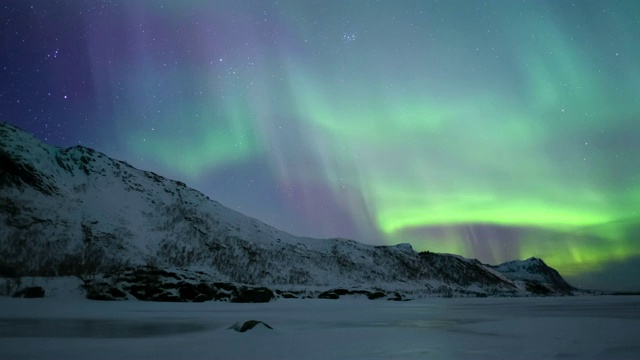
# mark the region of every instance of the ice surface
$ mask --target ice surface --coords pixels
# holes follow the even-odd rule
[[[72,358],[111,359],[153,358],[158,359],[243,359],[286,358],[294,359],[361,358],[454,358],[466,359],[561,358],[634,359],[640,354],[640,297],[603,297],[427,299],[401,303],[384,301],[354,300],[280,300],[266,304],[194,303],[104,302],[86,300],[75,297],[56,297],[40,299],[26,299],[0,298],[0,359],[68,359]],[[228,330],[230,325],[251,319],[263,321],[272,326],[274,330],[258,327],[245,333]]]

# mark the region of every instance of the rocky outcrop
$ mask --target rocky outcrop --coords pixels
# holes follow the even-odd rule
[[[242,332],[242,333],[252,329],[258,325],[262,325],[268,329],[274,329],[269,325],[261,321],[255,320],[250,320],[243,323],[238,322],[233,325],[227,329],[232,329],[238,332]]]
[[[45,295],[45,289],[39,286],[34,286],[32,287],[28,287],[21,290],[20,290],[14,294],[14,297],[31,298],[43,298]]]
[[[250,287],[242,286],[237,288],[234,292],[234,296],[231,298],[231,302],[242,303],[262,303],[272,301],[275,297],[273,291],[265,287]]]
[[[138,267],[105,275],[98,280],[86,281],[82,287],[85,291],[88,298],[94,300],[126,300],[131,297],[144,301],[169,302],[190,302],[223,301],[241,303],[253,303],[268,302],[276,298],[274,293],[270,288],[242,285],[226,282],[213,282],[211,276],[201,272],[194,272],[184,269],[173,271],[164,270],[153,267]]]
[[[319,299],[332,299],[334,300],[339,299],[342,297],[365,297],[370,300],[374,300],[382,298],[388,297],[387,300],[394,301],[402,301],[410,299],[405,299],[397,292],[395,292],[388,294],[383,291],[377,290],[378,291],[358,290],[350,290],[342,288],[333,289],[321,292],[318,296]]]

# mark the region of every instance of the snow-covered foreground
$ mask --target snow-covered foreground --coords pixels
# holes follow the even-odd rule
[[[553,358],[636,358],[640,352],[640,297],[623,297],[503,298],[443,299],[424,299],[408,302],[371,301],[364,299],[342,300],[280,300],[265,304],[193,303],[105,302],[63,298],[26,299],[0,298],[0,359],[123,359],[140,358],[169,359],[368,358],[467,358],[472,359]],[[233,323],[252,319],[261,320],[275,328],[270,330],[260,325],[244,334],[228,329]]]

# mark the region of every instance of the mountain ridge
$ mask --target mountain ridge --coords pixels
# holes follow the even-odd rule
[[[6,224],[0,231],[0,258],[27,275],[73,275],[78,262],[86,261],[87,257],[100,258],[101,267],[145,266],[176,267],[205,272],[213,279],[242,284],[293,289],[312,288],[363,288],[410,292],[437,296],[454,294],[471,296],[481,294],[504,296],[570,294],[573,289],[557,272],[542,262],[517,261],[493,266],[456,255],[414,251],[409,244],[386,246],[367,245],[348,239],[313,239],[291,235],[226,207],[178,181],[168,179],[152,172],[137,169],[125,162],[83,146],[60,148],[46,145],[20,129],[0,122],[0,223]]]

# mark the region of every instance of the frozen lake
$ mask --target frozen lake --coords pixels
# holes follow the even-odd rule
[[[640,353],[640,296],[621,297],[610,297],[427,299],[405,302],[370,301],[365,299],[341,300],[279,300],[268,304],[190,303],[104,302],[61,298],[27,299],[0,298],[0,359],[70,359],[75,358],[106,359],[121,358],[187,359],[342,358],[451,358],[474,359],[551,358],[620,358],[635,359]],[[270,330],[260,326],[244,334],[228,329],[233,323],[252,319],[264,321],[275,329]]]

